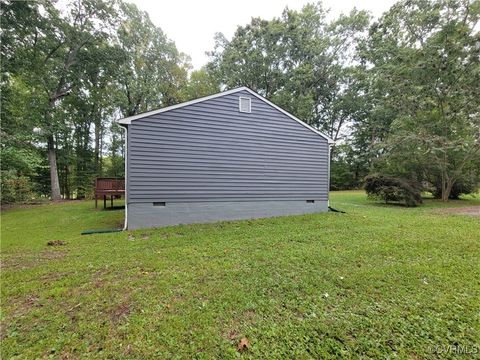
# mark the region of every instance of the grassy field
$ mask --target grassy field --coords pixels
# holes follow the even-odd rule
[[[123,211],[95,211],[93,202],[72,202],[11,209],[2,213],[1,234],[2,358],[171,358],[359,358],[480,358],[480,217],[447,214],[440,208],[480,205],[480,198],[444,203],[429,200],[420,208],[406,208],[369,202],[362,192],[337,192],[331,194],[331,205],[348,213],[329,213],[202,225],[180,226],[150,230],[81,236],[82,230],[117,227],[123,223]],[[247,338],[249,346],[240,353],[237,349],[242,338]],[[61,240],[65,245],[49,246],[48,241]]]

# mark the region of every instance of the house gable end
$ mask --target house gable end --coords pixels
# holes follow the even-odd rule
[[[256,100],[252,102],[252,111],[244,115],[251,114],[254,119],[260,115],[255,113],[255,107],[259,107],[259,102],[263,103],[273,110],[272,115],[273,116],[273,111],[278,113],[278,119],[289,120],[294,121],[324,139],[330,143],[334,142],[327,136],[294,116],[250,89],[246,87],[242,87],[190,101],[144,113],[118,120],[116,121],[121,125],[128,125],[135,121],[142,120],[162,119],[161,114],[174,111],[175,112],[182,112],[181,110],[188,107],[190,112],[198,108],[200,113],[202,109],[207,108],[210,106],[218,106],[217,110],[211,112],[220,115],[222,107],[215,104],[223,98],[234,99],[239,102],[240,98],[249,97]],[[232,105],[240,112],[239,103],[235,104],[229,104]]]

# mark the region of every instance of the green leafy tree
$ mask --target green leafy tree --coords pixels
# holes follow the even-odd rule
[[[12,20],[8,20],[9,30],[6,34],[7,42],[11,46],[4,51],[6,62],[11,69],[13,74],[20,77],[32,90],[34,97],[30,108],[31,116],[35,117],[47,146],[47,152],[50,170],[51,198],[55,200],[61,197],[57,165],[57,150],[56,137],[65,125],[58,114],[58,110],[64,98],[69,95],[74,88],[75,80],[78,75],[79,59],[81,53],[87,49],[96,45],[99,40],[106,37],[104,26],[108,23],[113,10],[105,3],[100,0],[85,0],[80,2],[70,2],[63,13],[56,8],[52,2],[33,3],[26,6],[18,6],[13,2],[8,2],[6,13]],[[21,37],[17,35],[17,29],[25,35]],[[21,22],[13,22],[16,18],[21,18]]]
[[[71,197],[82,197],[89,192],[93,177],[112,171],[112,158],[115,170],[123,169],[122,160],[124,134],[117,126],[111,126],[112,119],[183,101],[187,80],[188,58],[177,51],[174,43],[167,39],[161,30],[152,24],[147,14],[139,11],[135,6],[121,2],[107,2],[100,0],[67,1],[61,8],[55,1],[31,2],[5,1],[1,5],[2,19],[2,103],[2,171],[14,171],[17,177],[27,176],[41,192],[45,192],[45,184],[50,183],[50,198]],[[190,88],[191,92],[209,91],[212,81],[192,74],[192,79],[197,78],[196,85]],[[105,169],[102,160],[107,156],[109,160]],[[47,164],[41,159],[45,156]]]
[[[348,15],[344,15],[329,23],[326,19],[326,13],[320,3],[307,5],[300,11],[285,9],[281,17],[268,21],[257,18],[244,27],[239,27],[230,41],[221,34],[216,34],[216,48],[210,53],[211,61],[208,66],[222,84],[229,88],[245,85],[260,93],[303,120],[319,128],[336,140],[342,138],[345,125],[352,121],[358,106],[358,100],[354,92],[349,91],[353,78],[353,58],[356,40],[366,35],[365,31],[370,19],[365,12],[353,11]]]
[[[152,23],[147,13],[140,11],[135,5],[127,3],[121,3],[121,20],[116,36],[116,42],[121,50],[123,57],[117,78],[118,86],[118,105],[123,116],[129,116],[156,108],[182,102],[181,89],[187,83],[187,71],[189,67],[188,58],[177,50],[174,43],[167,38],[163,31]]]
[[[407,176],[439,184],[441,199],[447,201],[454,185],[466,174],[480,171],[477,166],[480,155],[480,114],[478,103],[480,88],[479,35],[477,25],[480,14],[480,1],[473,2],[445,1],[406,1],[395,4],[371,29],[369,40],[364,52],[364,59],[370,63],[369,77],[372,84],[370,96],[374,99],[370,120],[369,131],[376,128],[375,123],[381,113],[386,115],[380,130],[382,135],[371,135],[380,139],[379,145],[381,164],[392,172],[411,172]]]
[[[181,90],[181,96],[184,101],[190,100],[206,96],[220,92],[220,85],[216,78],[204,67],[199,70],[193,70],[189,76],[188,82]]]

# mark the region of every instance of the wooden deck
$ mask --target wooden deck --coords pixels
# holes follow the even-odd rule
[[[98,208],[98,200],[103,198],[104,204],[104,210],[106,207],[107,197],[110,197],[111,207],[113,207],[113,198],[120,198],[125,195],[125,179],[121,178],[96,178],[95,183],[95,207]]]

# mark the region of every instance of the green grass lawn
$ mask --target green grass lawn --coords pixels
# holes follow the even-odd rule
[[[2,358],[76,357],[99,358],[298,358],[437,358],[480,357],[480,217],[446,214],[438,208],[480,205],[480,198],[444,203],[430,200],[417,209],[369,202],[361,191],[331,193],[331,205],[348,213],[326,213],[267,219],[174,227],[82,236],[82,230],[118,227],[123,223],[123,211],[95,211],[93,202],[73,202],[11,209],[2,213],[1,234]],[[239,353],[236,348],[243,337],[249,340],[249,348]],[[64,246],[47,246],[53,239],[65,242]]]

